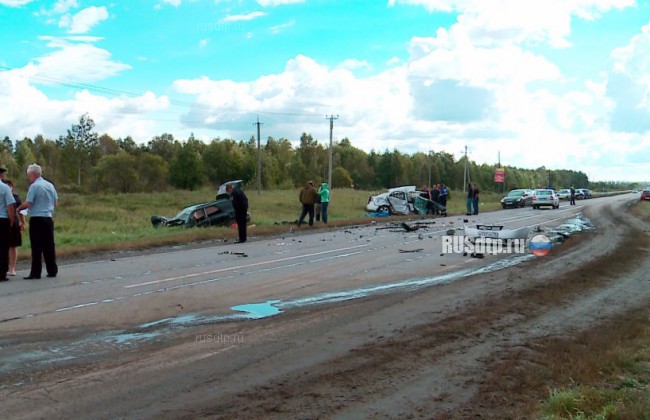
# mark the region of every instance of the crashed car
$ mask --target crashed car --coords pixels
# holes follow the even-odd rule
[[[416,212],[416,210],[414,206],[416,197],[420,195],[415,186],[403,186],[401,187],[391,188],[386,192],[369,197],[366,210],[370,212],[386,212],[390,214],[408,214]]]
[[[235,188],[241,188],[242,181],[231,181],[220,186],[215,200],[208,202],[191,205],[183,209],[175,216],[170,218],[163,216],[159,216],[155,215],[151,217],[151,224],[156,228],[161,226],[170,227],[174,226],[193,227],[224,226],[228,226],[235,222],[235,212],[228,194],[225,190],[226,185],[233,183]],[[247,222],[250,222],[250,213],[247,213]]]

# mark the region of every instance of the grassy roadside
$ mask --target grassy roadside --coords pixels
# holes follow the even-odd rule
[[[62,194],[55,215],[55,234],[58,256],[63,257],[110,250],[143,249],[162,246],[236,237],[236,229],[225,227],[215,227],[202,229],[170,228],[154,229],[149,221],[152,215],[174,216],[180,209],[189,205],[214,199],[215,191],[207,188],[195,191],[175,191],[151,193],[90,195]],[[298,198],[299,190],[285,190],[263,191],[259,194],[254,190],[247,190],[252,218],[249,233],[252,237],[280,233],[287,230],[286,224],[294,221],[298,218],[301,208]],[[348,189],[334,189],[331,200],[329,227],[364,223],[370,220],[365,210],[370,192]],[[448,207],[450,215],[465,213],[465,200],[462,192],[452,192]],[[487,211],[499,208],[500,195],[484,193],[480,211]],[[23,232],[23,245],[19,253],[19,259],[29,258],[29,234]],[[395,216],[394,219],[403,219],[407,216]],[[315,228],[323,228],[322,224],[317,223]]]

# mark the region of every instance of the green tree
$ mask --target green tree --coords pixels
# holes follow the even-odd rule
[[[145,191],[162,191],[168,188],[167,182],[169,169],[167,162],[164,161],[162,157],[149,152],[145,152],[138,158],[137,163],[139,178],[139,189]]]
[[[202,159],[196,148],[196,143],[188,141],[172,161],[169,170],[169,180],[171,185],[177,188],[193,190],[200,186],[203,182],[205,171]]]
[[[121,149],[118,153],[107,155],[101,158],[95,170],[98,180],[98,186],[103,189],[119,193],[124,193],[135,192],[138,187],[138,174],[136,170],[136,158]]]
[[[330,187],[337,188],[351,188],[353,185],[353,181],[349,173],[345,168],[341,167],[336,167],[338,168],[333,169],[332,176],[332,186]]]
[[[69,145],[68,149],[71,153],[77,170],[77,187],[81,187],[82,173],[88,170],[92,167],[93,159],[97,157],[98,148],[98,134],[93,131],[95,123],[91,117],[87,114],[83,114],[80,118],[78,124],[72,125],[68,132],[67,136],[65,140]]]

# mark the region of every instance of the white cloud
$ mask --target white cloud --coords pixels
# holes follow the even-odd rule
[[[0,5],[2,5],[10,7],[17,7],[25,5],[35,0],[0,0]]]
[[[295,25],[295,20],[292,20],[286,23],[274,26],[271,26],[269,29],[272,34],[277,34]]]
[[[183,0],[163,0],[161,1],[165,4],[168,4],[174,7],[177,7],[181,5],[182,1]]]
[[[58,14],[62,14],[66,13],[71,9],[79,7],[76,0],[58,0],[55,4],[52,10],[53,13]]]
[[[388,4],[392,7],[401,4],[423,6],[430,12],[460,12],[458,23],[466,27],[466,31],[476,45],[490,45],[505,42],[546,42],[555,47],[568,47],[570,43],[565,39],[570,35],[572,15],[587,20],[593,20],[609,10],[635,6],[635,0],[557,0],[535,1],[509,0],[389,0]]]
[[[266,6],[272,7],[280,5],[285,5],[302,3],[306,0],[257,0],[258,4],[259,4],[264,7],[268,7]]]
[[[70,126],[78,121],[79,116],[87,112],[96,121],[96,132],[107,133],[116,138],[130,135],[143,141],[150,139],[150,134],[157,131],[156,122],[147,119],[147,113],[163,111],[169,107],[169,98],[148,92],[136,97],[107,98],[93,94],[85,90],[80,91],[68,100],[59,101],[50,99],[30,82],[37,73],[37,68],[31,64],[21,69],[0,72],[0,90],[3,99],[12,104],[11,111],[0,114],[0,131],[14,139],[31,138],[43,133],[47,138],[55,138],[65,133]]]
[[[111,60],[111,53],[92,44],[91,43],[102,38],[83,37],[57,38],[51,37],[41,37],[40,39],[48,42],[47,46],[55,51],[35,59],[35,75],[63,80],[86,82],[102,80],[120,73],[131,68],[129,65]]]
[[[350,70],[365,69],[371,70],[372,66],[366,60],[348,59],[347,59],[338,65],[338,68],[346,69]]]
[[[611,114],[611,128],[616,131],[646,133],[650,133],[650,23],[642,28],[641,32],[632,38],[628,44],[613,51],[611,55],[612,67],[607,80],[606,95],[614,104],[614,108]]]
[[[104,20],[108,19],[109,15],[105,6],[99,7],[92,6],[84,9],[73,15],[68,14],[61,17],[58,25],[63,28],[68,28],[68,33],[75,34],[81,34],[86,33],[92,29],[92,27]]]
[[[199,42],[199,46],[200,48],[204,48],[208,44],[209,40],[207,39],[201,39]]]
[[[244,21],[248,21],[256,19],[267,15],[265,12],[257,11],[246,14],[242,15],[231,15],[224,18],[219,21],[222,23],[237,22]]]

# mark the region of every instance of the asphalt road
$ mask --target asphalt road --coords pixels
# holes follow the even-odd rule
[[[449,230],[462,227],[465,219],[470,224],[500,224],[507,228],[555,226],[581,212],[583,207],[610,200],[630,199],[630,195],[581,201],[575,207],[562,202],[560,209],[512,209],[483,213],[477,216],[456,216],[428,219],[411,219],[406,223],[419,229],[412,232],[378,218],[370,225],[332,229],[295,228],[281,236],[256,238],[252,229],[251,240],[244,244],[227,243],[196,249],[179,249],[169,252],[60,266],[58,279],[22,280],[27,271],[19,272],[17,277],[1,285],[0,310],[0,332],[47,328],[74,328],[90,326],[96,329],[126,328],[188,314],[233,315],[235,306],[276,301],[284,307],[321,299],[328,293],[339,293],[342,300],[366,292],[365,288],[382,290],[382,285],[393,285],[400,281],[434,277],[461,269],[474,269],[494,262],[494,258],[477,259],[457,254],[442,254],[442,238]]]

